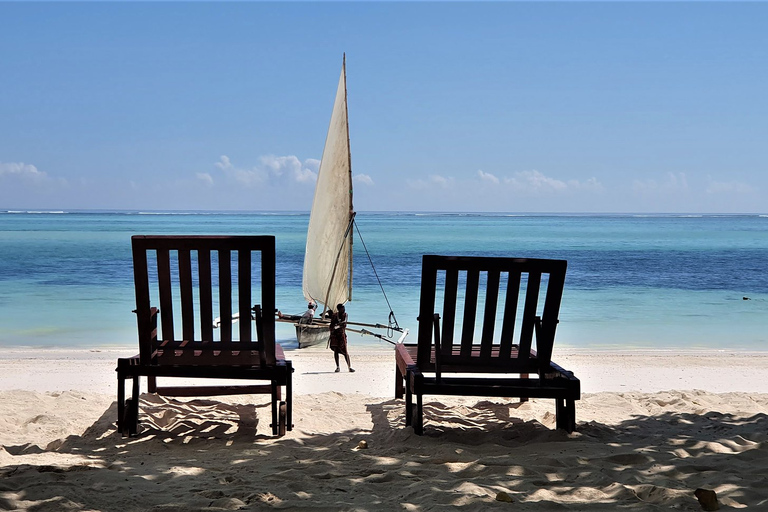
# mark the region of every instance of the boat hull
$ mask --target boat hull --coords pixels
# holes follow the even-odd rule
[[[301,323],[295,325],[297,339],[299,348],[304,348],[317,345],[327,345],[329,338],[329,329],[327,324],[299,324]]]

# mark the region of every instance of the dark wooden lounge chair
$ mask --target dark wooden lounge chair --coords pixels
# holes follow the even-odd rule
[[[423,432],[422,395],[449,395],[536,398],[552,398],[556,400],[556,426],[569,432],[575,430],[575,400],[580,399],[580,382],[574,375],[551,361],[553,347],[565,277],[567,262],[562,260],[527,259],[490,257],[461,257],[426,255],[423,260],[417,344],[396,344],[396,398],[406,397],[405,421],[420,436]],[[463,309],[463,316],[457,317],[457,309]],[[442,313],[435,306],[441,301]],[[497,323],[502,327],[497,336]]]
[[[139,425],[139,377],[147,376],[149,392],[169,396],[205,396],[239,394],[269,394],[271,398],[272,434],[281,435],[292,428],[292,366],[275,340],[275,238],[271,236],[132,236],[132,243],[139,345],[139,355],[118,360],[118,429],[124,436],[137,434]],[[157,377],[236,379],[259,381],[230,386],[210,386],[158,387]],[[125,379],[132,379],[132,398],[125,400]],[[240,315],[238,324],[230,322],[233,312]],[[255,287],[259,299],[254,307],[252,293]],[[214,325],[214,316],[223,319],[217,330]],[[285,402],[281,401],[281,387],[285,387]],[[158,300],[159,309],[150,305]],[[158,314],[161,328],[158,334]]]

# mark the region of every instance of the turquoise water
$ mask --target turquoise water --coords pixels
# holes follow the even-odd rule
[[[504,255],[568,259],[569,265],[557,340],[558,346],[581,348],[624,348],[768,350],[768,216],[711,216],[548,215],[361,213],[357,217],[360,231],[400,325],[415,330],[421,254]],[[0,212],[0,346],[78,347],[136,346],[130,243],[132,234],[274,234],[277,238],[277,303],[283,312],[300,313],[305,305],[301,292],[301,272],[308,215],[301,213],[237,213],[197,212],[170,214],[127,212],[68,212],[56,213]],[[354,296],[347,309],[352,320],[385,322],[388,310],[359,238],[355,240]],[[278,338],[290,347],[293,337],[291,325],[278,324]],[[372,345],[383,343],[374,339],[352,336],[349,343]]]

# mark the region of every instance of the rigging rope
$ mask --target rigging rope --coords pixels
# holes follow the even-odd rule
[[[359,238],[362,244],[370,263],[376,278],[383,294],[386,302],[390,310],[389,315],[389,322],[390,326],[394,321],[394,326],[399,329],[399,325],[397,321],[394,313],[390,304],[387,296],[372,260],[366,245],[363,239],[356,221],[353,218],[353,222]],[[392,335],[388,331],[388,336],[391,337]]]

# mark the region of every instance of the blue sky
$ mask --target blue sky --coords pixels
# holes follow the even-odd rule
[[[347,56],[350,126],[356,209],[537,212],[662,212],[765,213],[768,188],[768,3],[2,3],[0,16],[0,209],[223,209],[308,211],[344,52]]]

